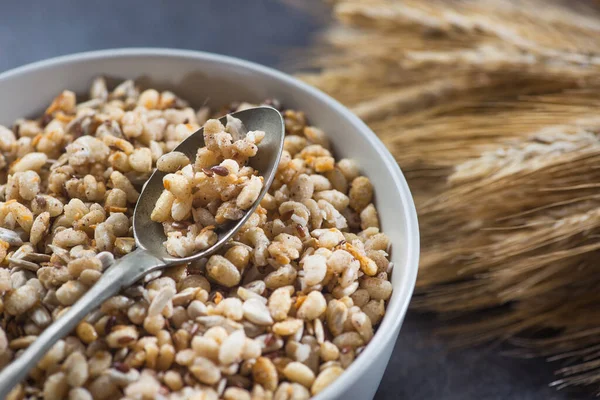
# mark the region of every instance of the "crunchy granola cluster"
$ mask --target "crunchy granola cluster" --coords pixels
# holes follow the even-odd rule
[[[243,229],[217,254],[208,259],[148,274],[141,282],[106,301],[101,308],[90,313],[69,336],[58,342],[8,398],[83,399],[307,399],[332,383],[356,358],[371,339],[384,314],[393,287],[389,281],[388,239],[380,230],[371,184],[351,159],[334,160],[325,133],[309,125],[303,113],[283,109],[286,127],[285,149],[273,185]],[[125,81],[110,92],[101,77],[93,82],[88,101],[77,103],[74,93],[65,90],[38,120],[18,120],[12,129],[0,127],[0,368],[4,367],[96,282],[111,260],[97,255],[106,250],[119,257],[135,249],[130,221],[141,186],[156,167],[168,172],[166,202],[155,210],[154,218],[165,223],[174,254],[185,254],[211,241],[202,236],[202,229],[230,217],[251,203],[259,180],[243,165],[261,134],[239,136],[240,151],[234,154],[209,140],[192,165],[191,160],[169,151],[208,120],[211,113],[206,107],[195,111],[173,93],[149,89],[140,93],[132,81]],[[185,181],[188,175],[212,197],[225,195],[212,204],[192,191],[191,210]],[[224,127],[210,120],[207,131],[219,135],[239,133],[234,120]],[[218,115],[251,106],[244,103],[214,113]]]
[[[218,238],[214,228],[227,222],[241,219],[245,213],[257,200],[263,187],[263,180],[253,168],[246,165],[248,159],[255,156],[258,150],[257,146],[265,136],[265,132],[261,131],[246,132],[241,120],[229,116],[226,128],[217,118],[207,121],[204,126],[204,141],[206,146],[199,149],[193,165],[185,154],[173,151],[162,156],[157,162],[158,170],[169,173],[163,178],[164,189],[156,204],[151,216],[152,220],[162,223],[167,239],[165,246],[170,255],[182,257],[190,256],[215,244]]]

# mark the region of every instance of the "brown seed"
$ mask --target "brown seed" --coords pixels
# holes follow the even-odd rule
[[[117,339],[118,344],[123,345],[125,345],[134,341],[136,339],[132,337],[121,337]]]
[[[175,221],[172,223],[172,227],[176,229],[185,229],[187,228],[189,224],[185,222],[181,221]]]
[[[74,134],[74,138],[78,138],[83,135],[84,132],[83,129],[81,122],[77,122],[74,126],[73,128]]]
[[[47,126],[52,120],[53,118],[51,114],[43,114],[45,115],[41,118],[40,125],[43,127]]]
[[[212,168],[211,166],[211,171],[220,176],[225,176],[229,175],[229,170],[226,168],[222,166],[213,166]]]
[[[130,366],[124,363],[120,362],[115,362],[113,365],[114,368],[121,372],[126,373],[130,371]]]
[[[40,208],[45,208],[47,204],[47,203],[46,199],[42,196],[36,196],[35,201],[36,201]]]
[[[268,334],[267,334],[264,340],[265,347],[269,347],[270,346],[276,341],[276,337],[271,333],[270,333]]]
[[[209,177],[210,177],[214,176],[214,172],[211,169],[207,168],[202,168],[202,172]]]
[[[104,332],[105,330],[105,335],[108,335],[112,330],[116,323],[116,317],[114,316],[110,316],[107,321],[105,325]]]
[[[290,219],[294,212],[295,211],[291,210],[281,215],[281,220],[286,220]]]

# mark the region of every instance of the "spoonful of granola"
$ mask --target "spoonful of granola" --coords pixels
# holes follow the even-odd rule
[[[134,210],[133,229],[137,249],[116,261],[109,252],[98,255],[103,264],[112,264],[93,287],[41,334],[11,365],[0,372],[0,398],[4,398],[13,386],[26,377],[29,371],[57,341],[73,330],[82,318],[109,298],[137,281],[147,273],[169,266],[186,263],[210,256],[234,236],[251,217],[274,179],[282,152],[284,139],[284,123],[280,113],[271,107],[256,107],[231,114],[218,120],[210,120],[201,128],[178,145],[173,151],[162,156],[157,162],[157,168],[144,186]],[[228,269],[218,265],[209,265],[207,271],[225,281],[237,279]]]

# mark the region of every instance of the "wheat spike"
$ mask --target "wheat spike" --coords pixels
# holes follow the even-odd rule
[[[600,50],[600,7],[592,2],[483,0],[336,0],[330,2],[335,21],[300,65],[320,68],[318,72],[300,74],[301,78],[336,97],[369,124],[397,159],[409,181],[418,209],[423,247],[417,292],[411,307],[416,310],[436,313],[449,319],[444,333],[456,338],[459,345],[508,341],[514,345],[513,355],[547,357],[550,361],[567,360],[572,364],[560,370],[554,386],[585,385],[600,393],[600,268],[595,261],[600,254]]]

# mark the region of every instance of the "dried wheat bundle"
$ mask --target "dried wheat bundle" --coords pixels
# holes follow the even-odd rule
[[[485,343],[509,340],[516,345],[515,355],[541,355],[553,360],[568,360],[569,366],[558,371],[562,376],[554,385],[588,385],[600,392],[600,267],[596,261],[600,255],[600,42],[600,10],[595,3],[533,0],[526,2],[504,0],[450,1],[339,0],[331,2],[336,23],[327,31],[304,65],[320,67],[319,73],[306,74],[301,77],[345,103],[372,127],[399,161],[415,194],[422,232],[423,253],[414,309],[437,313],[455,319],[446,331],[466,343]]]

